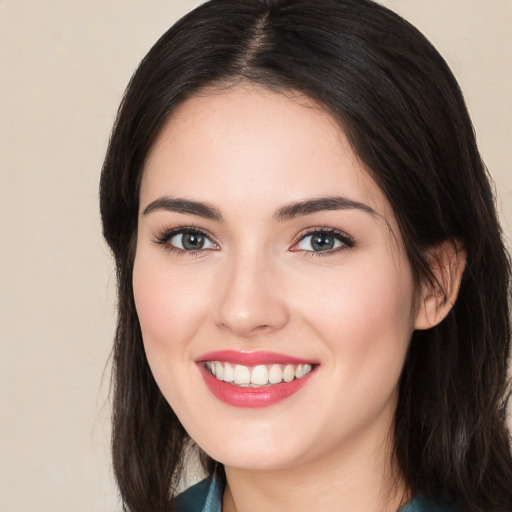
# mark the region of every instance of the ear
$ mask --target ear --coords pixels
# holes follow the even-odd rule
[[[428,249],[427,258],[433,279],[423,283],[420,290],[420,299],[414,327],[420,330],[428,329],[438,324],[448,315],[454,304],[458,294],[462,276],[466,263],[466,252],[459,240],[446,240]]]

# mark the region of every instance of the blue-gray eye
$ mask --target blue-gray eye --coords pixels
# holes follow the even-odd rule
[[[188,251],[193,251],[207,249],[216,249],[217,245],[210,241],[206,236],[199,232],[189,231],[182,231],[172,236],[169,240],[170,244],[178,249]]]
[[[302,238],[296,246],[301,250],[318,252],[327,251],[339,248],[345,244],[339,237],[332,233],[320,231],[306,235]]]

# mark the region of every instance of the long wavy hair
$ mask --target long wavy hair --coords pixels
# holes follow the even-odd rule
[[[413,272],[418,280],[432,279],[425,250],[445,240],[458,240],[467,251],[467,263],[457,300],[447,318],[436,327],[413,334],[401,380],[394,427],[394,452],[407,487],[435,500],[452,503],[469,512],[510,512],[512,508],[512,462],[509,433],[506,426],[507,364],[510,353],[509,279],[510,267],[496,215],[490,179],[477,149],[473,128],[459,86],[442,57],[415,27],[385,8],[368,0],[212,0],[195,9],[171,27],[149,51],[130,81],[116,119],[101,176],[100,201],[104,235],[115,257],[118,283],[118,320],[113,352],[113,467],[126,511],[134,512],[171,511],[190,439],[156,385],[147,362],[133,297],[132,282],[141,176],[147,154],[167,118],[183,101],[210,86],[227,87],[249,81],[277,92],[297,90],[317,101],[338,121],[368,173],[382,189],[395,212]],[[205,469],[210,475],[223,469],[205,455]]]

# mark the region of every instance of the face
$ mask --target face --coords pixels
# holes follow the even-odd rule
[[[138,237],[133,277],[134,294],[148,360],[159,387],[191,437],[212,457],[230,467],[261,469],[284,468],[360,451],[383,447],[393,423],[398,382],[415,321],[413,277],[390,205],[377,185],[363,169],[342,131],[327,112],[306,98],[241,87],[223,91],[210,91],[186,101],[172,116],[160,134],[148,158],[141,185]]]

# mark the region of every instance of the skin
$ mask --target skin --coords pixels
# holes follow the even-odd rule
[[[148,360],[157,383],[191,437],[211,456],[225,465],[228,484],[224,499],[224,511],[394,511],[408,493],[401,484],[390,455],[393,418],[397,400],[397,387],[412,332],[417,325],[423,329],[439,319],[424,307],[417,308],[417,293],[394,215],[382,191],[363,169],[341,129],[327,112],[304,96],[279,94],[253,87],[238,87],[220,91],[210,90],[183,103],[164,126],[149,155],[141,184],[138,238],[133,277],[134,294]],[[317,362],[316,372],[299,392],[274,406],[244,410],[218,401],[205,385],[195,360],[202,354],[215,350],[257,351],[268,350]],[[370,207],[326,210],[277,221],[274,213],[289,203],[334,196],[344,197]],[[171,242],[155,243],[167,230],[192,226],[207,232],[209,241],[201,251],[173,251]],[[222,220],[157,207],[145,214],[148,205],[165,196],[210,204],[222,215]],[[333,228],[347,234],[354,242],[323,253],[311,250],[310,238],[301,238],[313,229]]]

